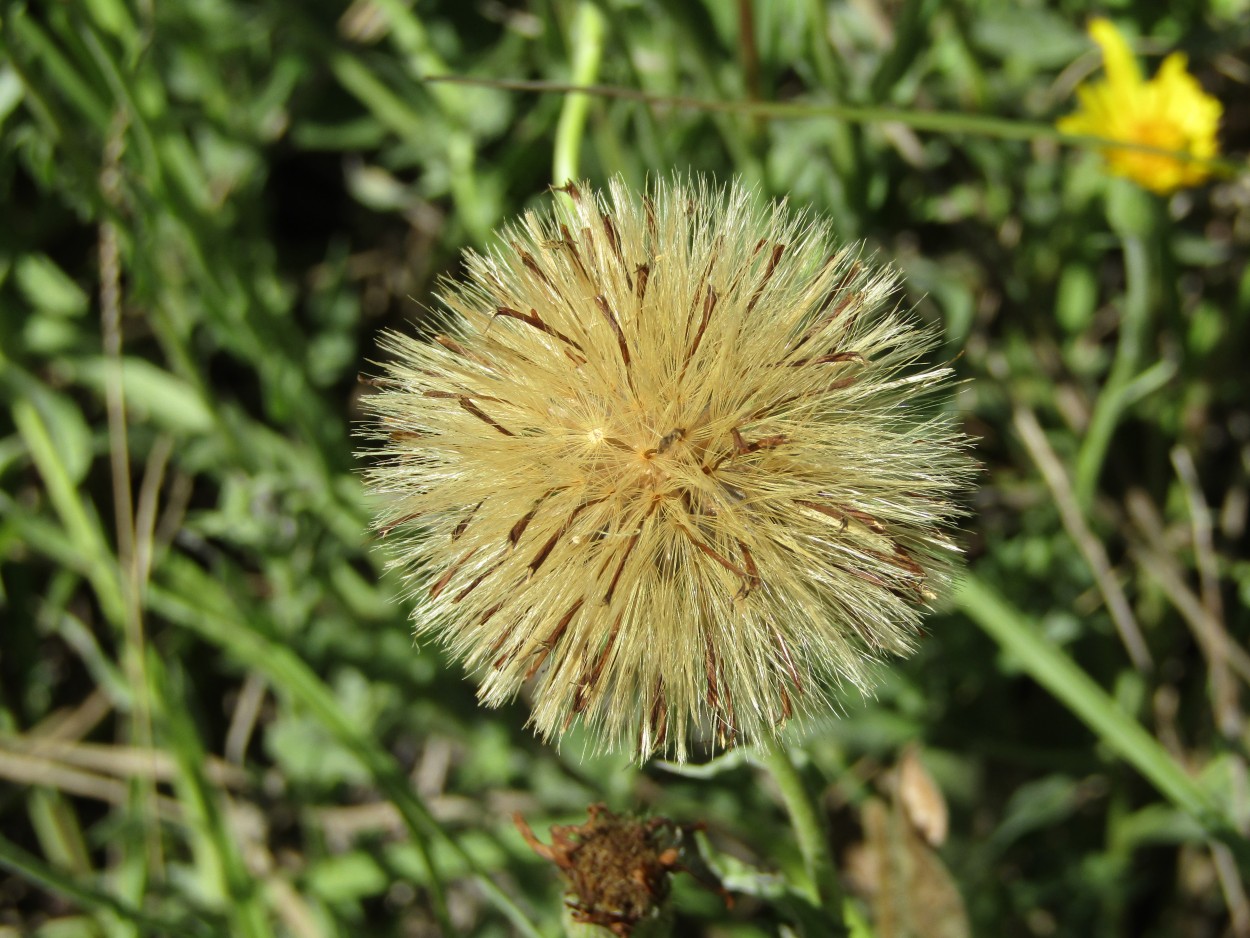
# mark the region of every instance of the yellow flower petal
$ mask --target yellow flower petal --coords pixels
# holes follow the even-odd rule
[[[1077,88],[1079,110],[1055,122],[1062,133],[1094,136],[1172,152],[1168,153],[1110,146],[1102,149],[1109,170],[1162,195],[1207,180],[1211,171],[1199,161],[1215,157],[1219,152],[1217,129],[1223,111],[1219,101],[1204,92],[1195,78],[1187,70],[1187,58],[1181,53],[1169,54],[1154,77],[1146,81],[1125,39],[1108,19],[1098,18],[1090,22],[1089,33],[1103,51],[1106,78]]]
[[[1088,30],[1091,37],[1101,48],[1109,83],[1124,91],[1142,84],[1142,74],[1135,58],[1127,42],[1123,36],[1107,18],[1097,18],[1090,22]]]

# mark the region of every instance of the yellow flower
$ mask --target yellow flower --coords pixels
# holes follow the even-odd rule
[[[1145,80],[1125,39],[1107,19],[1097,17],[1089,26],[1089,34],[1102,49],[1107,78],[1077,89],[1081,110],[1056,122],[1062,133],[1093,136],[1145,145],[1187,154],[1198,159],[1211,159],[1218,155],[1219,147],[1216,134],[1222,111],[1219,101],[1202,91],[1200,84],[1186,70],[1186,57],[1180,53],[1169,54],[1153,79]],[[1102,150],[1111,172],[1130,179],[1159,194],[1168,194],[1180,188],[1198,184],[1210,177],[1210,169],[1202,163],[1153,152],[1111,147]]]
[[[428,342],[391,333],[385,344],[394,357],[367,404],[384,451],[368,480],[383,503],[379,529],[401,534],[397,561],[410,575],[418,634],[432,634],[480,678],[482,701],[497,706],[528,688],[537,732],[555,738],[580,719],[598,750],[628,745],[642,757],[661,750],[682,759],[697,739],[727,744],[774,735],[790,715],[825,710],[832,685],[871,686],[871,661],[913,647],[922,610],[946,581],[954,549],[944,533],[973,472],[955,416],[934,406],[950,387],[948,366],[916,367],[938,337],[897,308],[892,271],[874,269],[833,239],[828,224],[758,200],[738,185],[724,190],[678,180],[637,195],[616,183],[607,198],[570,185],[568,205],[530,213],[501,232],[502,249],[466,257],[464,283],[444,285],[442,333]]]

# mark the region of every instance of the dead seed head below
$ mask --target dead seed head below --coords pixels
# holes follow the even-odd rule
[[[381,507],[377,528],[389,536],[416,598],[416,633],[433,636],[480,678],[480,700],[498,706],[528,686],[535,729],[556,740],[581,719],[595,748],[631,747],[640,759],[660,751],[681,761],[697,739],[723,746],[775,733],[793,714],[825,711],[831,687],[843,681],[868,690],[874,660],[911,650],[923,609],[944,586],[955,550],[946,533],[974,473],[954,418],[941,410],[951,369],[921,364],[938,339],[895,304],[896,274],[863,261],[858,247],[837,244],[827,224],[733,186],[673,178],[638,195],[617,181],[605,196],[571,184],[546,210],[528,213],[501,232],[499,249],[466,255],[464,281],[443,284],[441,332],[431,342],[391,332],[383,341],[391,357],[367,404],[382,451],[366,478]]]
[[[624,938],[630,935],[636,926],[657,914],[669,893],[671,873],[682,871],[683,838],[694,829],[664,818],[636,819],[616,815],[601,803],[590,806],[586,823],[579,825],[553,825],[550,846],[539,841],[519,814],[513,820],[533,851],[558,866],[570,887],[566,901],[577,922],[599,925]]]

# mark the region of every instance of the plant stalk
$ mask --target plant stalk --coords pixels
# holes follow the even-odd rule
[[[1134,210],[1129,224],[1113,217],[1113,226],[1118,229],[1122,239],[1125,274],[1125,294],[1118,340],[1112,365],[1103,388],[1097,399],[1083,442],[1078,453],[1074,476],[1077,499],[1083,510],[1089,511],[1115,430],[1130,402],[1124,390],[1137,378],[1151,324],[1151,282],[1149,238],[1153,227],[1149,222],[1158,212],[1143,193],[1134,193],[1139,204],[1128,206]]]
[[[580,153],[591,97],[584,93],[571,93],[565,97],[556,130],[553,160],[553,185],[561,186],[578,178]],[[573,54],[573,84],[580,86],[592,85],[596,79],[602,58],[606,21],[604,14],[592,0],[583,0],[578,6],[572,32]]]
[[[759,762],[772,776],[781,794],[790,818],[804,862],[808,880],[806,892],[813,903],[841,917],[841,890],[828,846],[827,830],[818,805],[812,798],[786,747],[776,737],[766,737],[759,745]]]

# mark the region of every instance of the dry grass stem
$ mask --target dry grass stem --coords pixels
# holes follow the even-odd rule
[[[1065,529],[1077,546],[1091,570],[1124,646],[1135,667],[1142,671],[1153,670],[1154,663],[1130,605],[1116,577],[1102,542],[1090,530],[1081,511],[1067,473],[1052,448],[1032,411],[1022,406],[1017,406],[1014,411],[1013,423],[1054,498]]]

